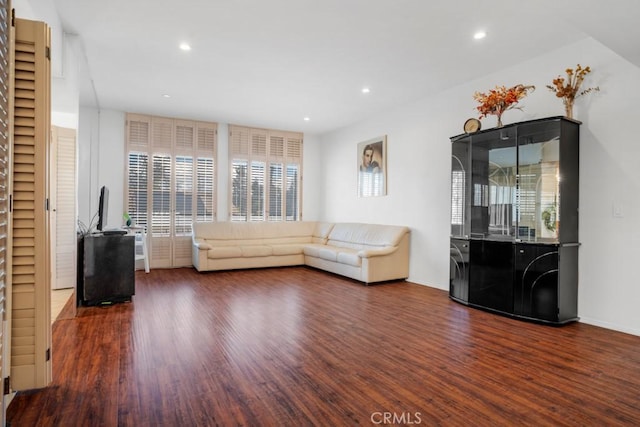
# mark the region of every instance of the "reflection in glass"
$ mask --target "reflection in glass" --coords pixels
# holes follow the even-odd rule
[[[519,152],[520,161],[519,170],[518,203],[519,210],[518,215],[518,232],[516,237],[524,241],[558,240],[559,219],[559,137],[543,142],[535,142],[519,145]]]

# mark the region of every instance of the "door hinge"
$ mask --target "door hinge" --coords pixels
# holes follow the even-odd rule
[[[48,60],[51,60],[51,50],[49,46],[47,46],[45,50],[45,55]]]
[[[51,357],[51,350],[49,347],[46,351],[46,361],[50,361]]]
[[[14,27],[15,27],[15,8],[12,8],[11,13],[11,26]]]
[[[13,199],[12,195],[9,195],[9,212],[13,212]]]
[[[49,198],[46,198],[45,201],[45,210],[48,211],[49,211]]]
[[[3,394],[6,395],[10,393],[11,391],[11,387],[10,376],[8,376],[4,378],[4,389]]]

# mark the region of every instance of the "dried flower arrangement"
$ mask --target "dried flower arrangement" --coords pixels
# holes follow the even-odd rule
[[[509,88],[502,86],[497,86],[486,93],[477,92],[473,95],[474,99],[481,104],[475,108],[480,112],[479,118],[483,118],[489,115],[496,115],[498,120],[497,127],[502,127],[502,122],[501,117],[504,112],[511,109],[523,109],[516,104],[529,93],[535,90],[535,86],[519,84]]]
[[[566,83],[564,78],[560,76],[553,80],[553,85],[547,85],[548,89],[555,93],[557,98],[562,98],[565,109],[565,115],[569,118],[573,118],[573,105],[576,98],[591,92],[600,90],[598,86],[585,89],[579,92],[580,87],[587,74],[591,72],[590,66],[583,68],[578,63],[575,71],[571,68],[566,69],[567,78]]]

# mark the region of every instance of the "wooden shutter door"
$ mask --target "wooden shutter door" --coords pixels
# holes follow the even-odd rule
[[[9,206],[11,163],[11,158],[13,91],[12,77],[10,73],[12,58],[11,6],[9,0],[0,0],[0,92],[3,96],[0,96],[0,379],[4,380],[10,370],[10,337],[11,317],[8,313],[10,305],[11,276],[10,272],[11,248],[11,234]],[[8,404],[8,400],[4,394],[0,402],[0,423],[4,426],[6,422],[5,409]]]
[[[50,346],[51,342],[49,233],[46,205],[48,194],[48,151],[50,131],[50,94],[49,29],[45,23],[15,19],[15,84],[13,155],[13,209],[12,286],[12,348],[11,373],[13,388],[19,390],[45,387],[51,382]]]

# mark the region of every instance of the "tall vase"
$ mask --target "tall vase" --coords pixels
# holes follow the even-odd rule
[[[573,119],[573,111],[574,99],[572,98],[564,98],[563,101],[565,109],[565,116],[568,118]]]
[[[503,124],[501,119],[502,113],[498,113],[497,115],[496,113],[497,119],[497,123],[496,127],[498,128],[503,127]]]

